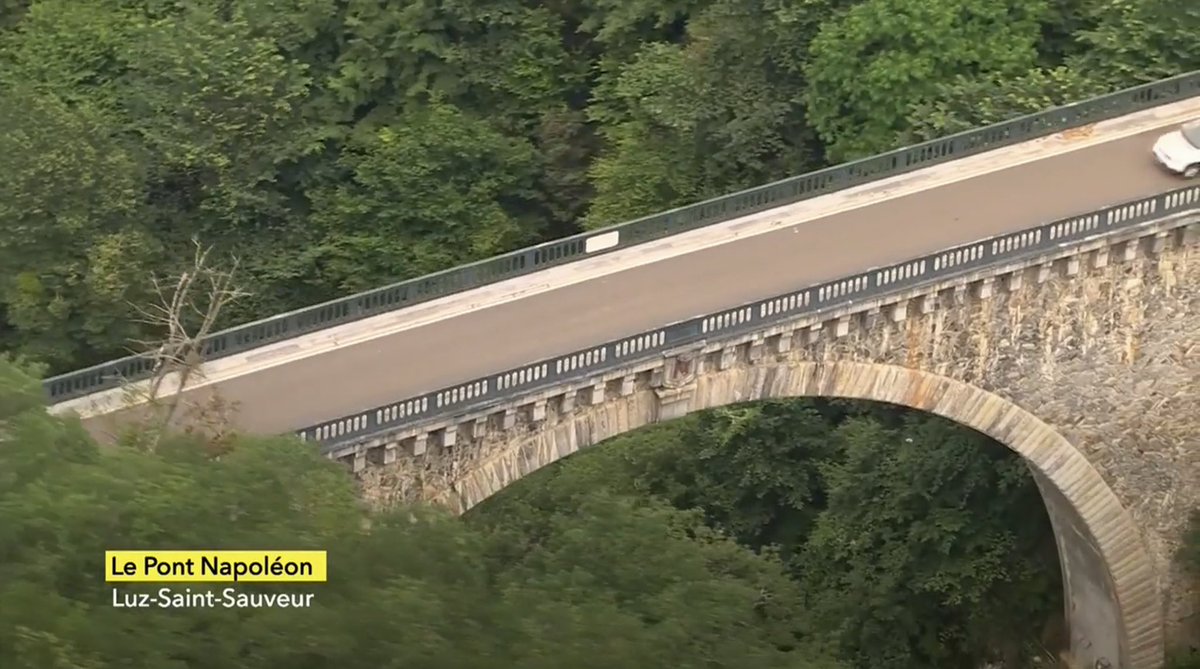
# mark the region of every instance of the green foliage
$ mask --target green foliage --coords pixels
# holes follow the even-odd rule
[[[374,287],[369,277],[392,276],[399,278],[419,275],[458,263],[492,255],[532,240],[531,222],[519,215],[523,204],[533,197],[535,154],[529,144],[507,138],[487,125],[446,104],[408,115],[403,124],[384,126],[353,138],[339,161],[347,176],[338,186],[318,192],[314,197],[313,231],[321,236],[319,244],[309,249],[301,260],[319,272],[315,281],[347,292]]]
[[[233,667],[441,667],[457,669],[646,666],[841,669],[796,629],[788,613],[799,605],[799,592],[777,559],[753,553],[704,528],[696,515],[601,494],[583,496],[565,513],[516,512],[525,523],[466,524],[430,509],[406,508],[371,514],[360,507],[355,486],[342,468],[293,440],[240,438],[218,459],[208,459],[195,439],[176,436],[152,455],[126,448],[100,450],[76,420],[50,417],[35,400],[37,381],[16,366],[0,360],[0,600],[0,667],[173,667],[199,669]],[[103,550],[117,548],[328,549],[330,582],[314,587],[314,606],[306,609],[117,609],[100,574]],[[122,590],[139,593],[147,588],[130,585]]]
[[[174,273],[191,258],[191,238],[240,255],[240,286],[252,295],[224,311],[223,325],[244,322],[503,251],[797,174],[840,159],[888,149],[1199,66],[1192,47],[1200,15],[1190,0],[928,0],[680,0],[668,3],[586,0],[543,3],[526,0],[282,0],[266,3],[231,0],[0,0],[0,146],[12,165],[0,181],[0,348],[37,357],[58,373],[127,352],[133,341],[154,336],[130,320],[129,302],[146,302],[147,276]]]
[[[1055,606],[1058,574],[1044,511],[1023,465],[988,440],[936,419],[838,402],[768,402],[715,411],[629,435],[530,478],[468,515],[465,523],[421,507],[367,513],[343,469],[289,439],[234,438],[232,448],[213,460],[193,435],[168,438],[153,455],[123,447],[101,451],[76,421],[46,415],[31,367],[0,361],[0,598],[11,605],[0,610],[0,665],[25,667],[397,666],[465,667],[636,666],[817,668],[965,666],[983,659],[1023,660]],[[97,555],[114,547],[329,549],[333,575],[311,609],[140,611],[113,609],[108,588],[97,577]]]
[[[942,420],[883,407],[866,407],[844,402],[771,401],[712,411],[619,437],[590,452],[533,475],[472,512],[492,525],[512,523],[533,541],[509,559],[534,551],[563,531],[546,523],[546,517],[576,518],[597,490],[640,508],[666,502],[679,509],[695,511],[714,530],[766,555],[779,555],[801,592],[803,604],[788,609],[798,634],[828,647],[851,666],[923,669],[930,666],[967,666],[994,659],[1015,667],[1057,642],[1043,635],[1062,611],[1060,573],[1048,518],[1026,466],[999,444]]]
[[[1196,669],[1200,668],[1200,650],[1193,648],[1168,653],[1164,669]]]
[[[11,28],[18,24],[27,12],[32,0],[0,0],[0,31]]]
[[[1186,578],[1194,580],[1200,576],[1200,509],[1194,509],[1191,514],[1181,543],[1175,556],[1175,561],[1182,569]],[[1168,649],[1167,660],[1164,669],[1200,669],[1200,640],[1195,635],[1194,622],[1191,626],[1192,637],[1179,647]]]
[[[1077,71],[1064,66],[1049,70],[1035,69],[1019,76],[1009,77],[994,74],[980,78],[969,78],[960,75],[938,84],[934,95],[911,105],[906,121],[915,139],[921,141],[933,139],[1010,119],[1111,92],[1101,87],[1101,83],[1080,75]]]
[[[0,83],[11,85],[21,82],[33,84],[70,104],[88,100],[110,112],[117,108],[120,98],[119,81],[128,64],[124,51],[132,44],[139,21],[137,14],[125,10],[115,3],[98,0],[35,0],[21,21],[9,32],[0,34],[0,60],[5,66],[0,68]]]
[[[491,559],[507,567],[513,582],[560,594],[564,601],[550,605],[551,609],[568,604],[588,610],[600,601],[614,602],[623,617],[644,621],[654,629],[642,660],[620,647],[609,648],[611,666],[665,666],[683,661],[686,666],[836,666],[797,625],[792,613],[802,607],[800,593],[779,562],[770,556],[758,556],[704,527],[697,515],[675,510],[661,503],[594,491],[584,493],[560,486],[510,498],[502,513],[480,514],[473,524],[491,530],[499,546],[492,549]],[[584,661],[591,649],[584,647],[570,651],[571,665]],[[635,627],[616,635],[641,641]],[[548,603],[528,601],[528,607],[548,607]],[[720,634],[698,634],[703,629],[726,631]]]
[[[273,187],[279,165],[321,148],[309,136],[313,133],[297,124],[301,104],[309,86],[304,66],[286,59],[272,40],[254,36],[246,20],[227,20],[211,10],[191,9],[138,26],[124,54],[130,66],[123,80],[121,104],[129,121],[128,131],[133,132],[155,163],[149,188],[152,201],[173,215],[182,210],[193,213],[201,235],[219,238],[242,231],[253,233],[265,220],[282,215],[285,204]]]
[[[268,3],[216,0],[0,0],[0,247],[0,347],[59,372],[123,353],[132,340],[154,335],[132,320],[130,303],[148,301],[148,275],[172,271],[188,259],[192,235],[242,256],[242,283],[254,296],[226,313],[240,322],[785,176],[1200,67],[1200,8],[1189,0],[804,0],[727,0],[530,2],[525,0],[285,0]],[[985,439],[938,421],[839,403],[761,403],[711,412],[627,436],[509,490],[461,523],[417,509],[365,518],[341,472],[287,441],[242,439],[219,462],[200,458],[198,444],[177,438],[156,455],[99,451],[77,423],[47,417],[30,366],[0,365],[0,667],[436,666],[441,667],[662,666],[835,667],[926,667],[1024,659],[1057,605],[1059,577],[1040,500],[1020,464]],[[332,546],[338,574],[313,612],[149,614],[135,624],[107,606],[95,577],[95,555],[113,544],[236,545]],[[1200,564],[1192,536],[1180,559]]]
[[[118,344],[139,334],[127,301],[145,296],[147,267],[158,260],[158,244],[138,219],[142,210],[137,177],[143,165],[138,154],[113,136],[113,119],[99,108],[86,103],[70,105],[50,92],[41,92],[26,84],[0,91],[0,155],[7,156],[6,169],[0,171],[0,267],[0,313],[4,314],[9,328],[0,329],[0,345],[32,355],[56,366],[84,358],[91,349],[119,355]]]
[[[1098,0],[1088,17],[1094,25],[1080,31],[1078,39],[1085,48],[1073,60],[1073,65],[1089,77],[1111,87],[1118,87],[1148,82],[1200,68],[1200,50],[1195,48],[1197,31],[1200,31],[1200,4],[1187,0]]]
[[[843,651],[862,667],[962,666],[982,659],[1012,662],[1035,650],[1043,622],[1057,612],[1058,572],[1047,516],[1024,463],[981,435],[971,433],[942,420],[910,415],[890,426],[871,419],[855,418],[840,425],[834,436],[844,449],[844,460],[824,467],[828,504],[795,564],[803,581],[819,594],[809,602],[811,614],[842,642]]]
[[[812,166],[813,134],[805,125],[799,96],[803,89],[802,68],[808,26],[774,3],[721,0],[702,9],[688,24],[687,40],[682,43],[655,42],[644,44],[626,63],[609,63],[595,90],[589,115],[600,124],[609,147],[594,163],[591,174],[597,191],[586,219],[587,227],[600,227],[673,206],[778,179]]]
[[[0,281],[0,347],[55,373],[125,353],[132,341],[155,336],[132,318],[132,304],[149,301],[149,275],[172,273],[191,258],[191,237],[241,256],[241,286],[253,295],[225,311],[225,326],[821,167],[1200,67],[1200,5],[1192,0],[635,0],[409,0],[381,3],[374,0],[0,0]],[[464,527],[435,515],[373,517],[370,532],[342,475],[286,441],[243,440],[221,461],[198,460],[186,439],[153,456],[100,452],[76,424],[47,417],[28,367],[0,366],[0,600],[0,667],[446,666],[828,666],[833,655],[861,667],[974,666],[984,659],[1026,658],[1060,591],[1043,512],[1021,467],[982,438],[934,421],[836,403],[767,403],[724,409],[628,436],[501,496]],[[100,604],[92,560],[111,542],[256,543],[272,540],[334,546],[347,574],[308,618],[260,612],[241,620],[218,615],[152,616],[139,626]],[[1191,564],[1200,552],[1190,540],[1182,556]]]
[[[829,406],[796,406],[789,402],[767,402],[708,411],[680,425],[677,435],[667,435],[657,447],[645,452],[633,451],[639,470],[638,484],[647,492],[663,497],[679,508],[702,508],[709,522],[743,543],[756,549],[774,545],[789,557],[803,542],[825,504],[825,488],[820,468],[841,455],[829,436],[834,424]]]
[[[0,387],[4,392],[0,394],[0,421],[42,408],[44,401],[44,395],[39,381],[41,369],[20,359],[15,359],[6,354],[0,354]]]
[[[862,157],[906,143],[910,140],[906,119],[909,107],[935,94],[937,84],[957,75],[970,76],[988,75],[1011,76],[1024,72],[1036,62],[1041,17],[1046,9],[1044,0],[931,0],[920,2],[901,0],[865,0],[822,25],[812,44],[806,72],[809,83],[805,98],[810,121],[824,142],[830,159],[839,160]]]
[[[1189,524],[1176,558],[1181,565],[1190,572],[1200,575],[1200,510],[1195,510],[1189,519]]]

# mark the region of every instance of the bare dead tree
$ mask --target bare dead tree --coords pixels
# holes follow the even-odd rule
[[[150,341],[144,340],[135,342],[154,359],[154,371],[146,389],[139,393],[151,408],[148,419],[154,423],[154,430],[148,430],[152,448],[161,433],[179,413],[187,384],[203,375],[203,342],[217,323],[223,308],[249,294],[238,289],[235,282],[238,259],[233,255],[228,269],[215,268],[210,263],[211,247],[202,247],[198,240],[193,237],[194,255],[190,268],[165,281],[156,276],[150,277],[156,300],[151,306],[132,304],[139,321],[162,335],[161,339]],[[173,375],[176,380],[175,389],[166,397],[161,397],[164,382]]]

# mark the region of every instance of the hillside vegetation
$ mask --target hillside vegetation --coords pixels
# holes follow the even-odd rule
[[[177,271],[192,258],[191,237],[240,256],[243,288],[254,294],[225,313],[225,323],[243,322],[560,236],[1046,107],[1200,68],[1200,5],[1191,0],[644,0],[276,0],[0,0],[0,319],[0,348],[34,356],[56,374],[126,354],[131,341],[148,338],[129,304],[149,301],[148,274]]]
[[[72,420],[48,416],[37,379],[126,354],[131,342],[162,335],[135,318],[135,305],[152,302],[150,275],[171,275],[191,263],[194,238],[240,258],[240,285],[252,295],[229,306],[223,324],[241,322],[933,137],[1200,68],[1200,4],[1193,0],[573,0],[0,0],[0,354],[0,427],[0,667],[7,669],[635,669],[976,669],[988,661],[1013,669],[1054,662],[1064,643],[1060,573],[1048,519],[1026,467],[1000,444],[942,420],[889,407],[825,401],[769,402],[730,407],[632,433],[535,474],[458,520],[429,508],[364,509],[346,472],[292,439],[132,434],[114,449],[102,449]],[[99,569],[104,549],[129,547],[329,549],[332,575],[313,609],[126,611],[113,608]],[[1196,536],[1181,558],[1196,563]]]

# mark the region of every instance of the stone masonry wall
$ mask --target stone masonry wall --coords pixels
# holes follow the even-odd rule
[[[1132,516],[1157,573],[1167,627],[1178,632],[1191,616],[1192,589],[1171,559],[1191,509],[1200,506],[1200,272],[1193,224],[1182,245],[1167,244],[1151,254],[1151,236],[1124,248],[1099,244],[1083,255],[1062,254],[1054,263],[964,282],[900,302],[898,310],[886,304],[779,329],[765,359],[774,364],[873,362],[931,372],[988,390],[1035,414],[1084,454]],[[409,455],[394,456],[396,443],[414,444],[412,435],[376,442],[392,448],[392,456],[373,456],[368,466],[365,450],[355,454],[355,464],[367,497],[377,504],[432,499],[461,511],[531,471],[615,434],[676,415],[665,408],[663,361],[640,369],[630,369],[577,388],[543,393],[524,402],[450,425],[444,434],[468,438],[443,439],[443,446],[412,448]],[[761,338],[740,349],[741,359],[733,361],[730,343],[709,346],[702,354],[720,359],[719,367],[762,364]],[[767,396],[761,387],[735,390],[727,402]],[[604,410],[587,416],[589,391],[592,407]]]
[[[1159,572],[1168,628],[1194,615],[1186,582],[1171,558],[1192,509],[1200,508],[1200,262],[1196,246],[1185,246],[1160,255],[1085,270],[1078,276],[1055,275],[1042,284],[1026,280],[1019,291],[997,291],[991,299],[973,300],[964,308],[939,310],[898,324],[881,317],[841,338],[824,340],[796,350],[798,358],[813,360],[871,360],[927,370],[967,382],[1007,398],[1038,415],[1087,456],[1133,516]]]

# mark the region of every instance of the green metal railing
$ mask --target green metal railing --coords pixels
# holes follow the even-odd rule
[[[1197,71],[889,152],[641,218],[632,221],[546,243],[220,331],[207,337],[201,344],[204,358],[213,360],[276,342],[403,308],[478,287],[740,217],[1040,137],[1200,95],[1200,71]],[[43,387],[52,404],[150,377],[155,361],[151,354],[134,355],[46,379]]]
[[[1200,186],[1187,186],[1164,193],[1126,202],[936,252],[689,319],[557,356],[552,356],[416,396],[404,398],[296,431],[303,441],[318,444],[328,453],[388,431],[420,423],[442,421],[491,406],[502,405],[569,382],[602,375],[686,346],[740,336],[808,316],[940,283],[987,269],[1023,263],[1063,247],[1099,237],[1120,234],[1168,217],[1195,216],[1200,210]]]

